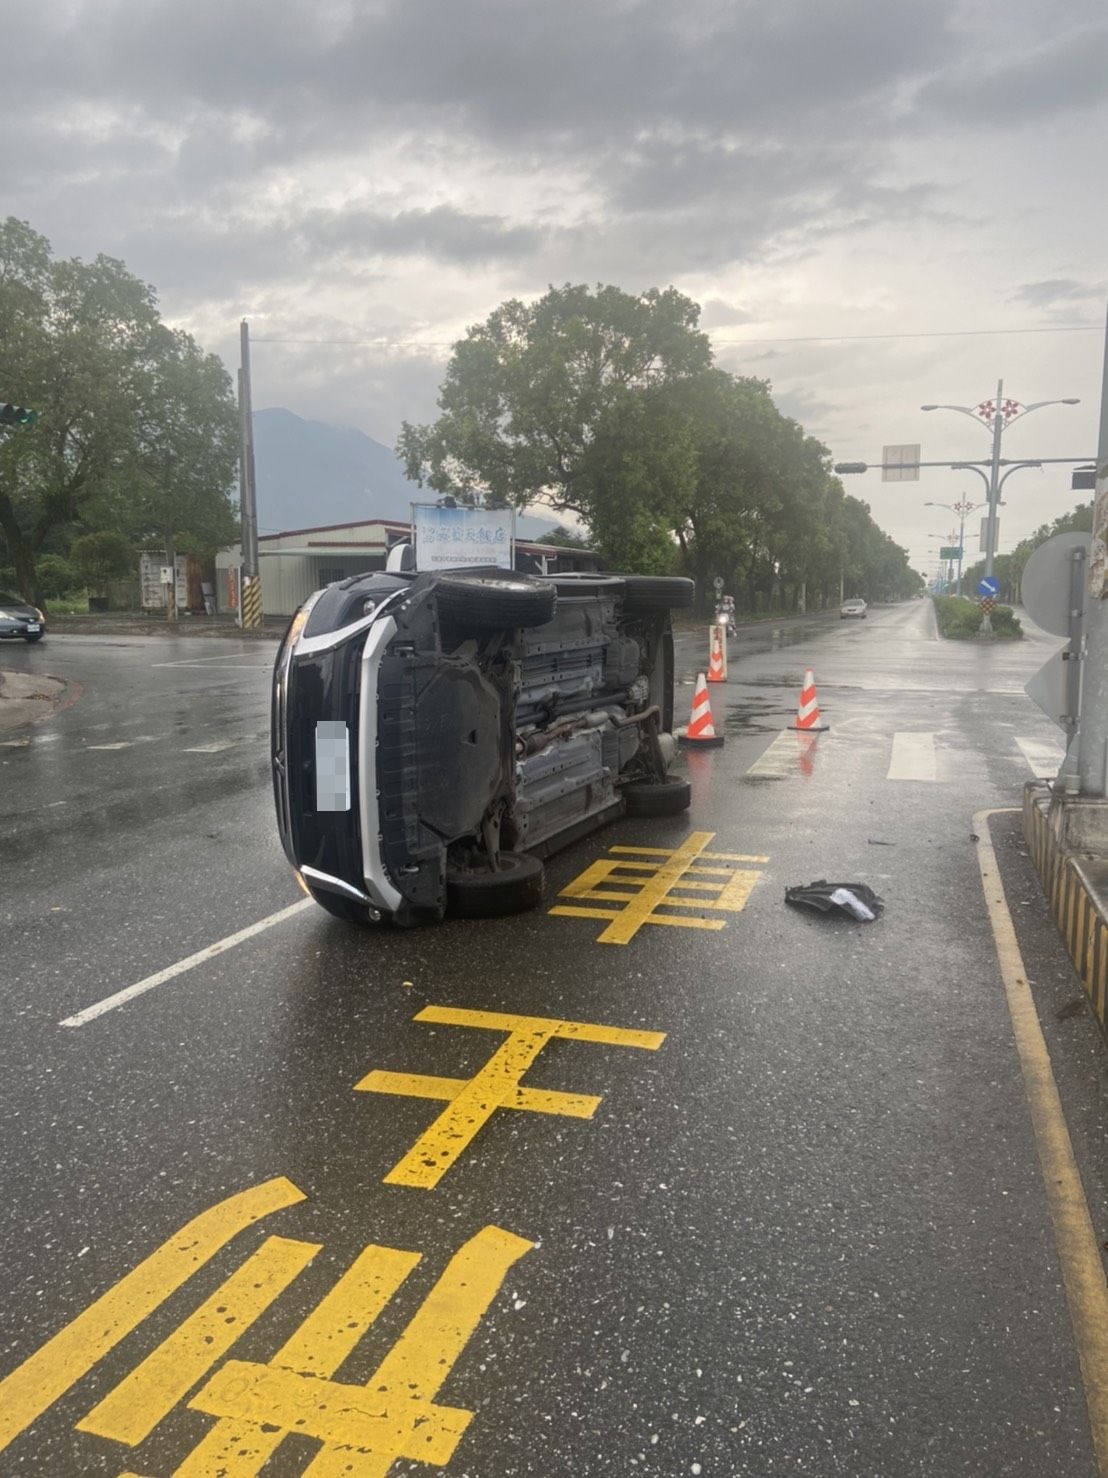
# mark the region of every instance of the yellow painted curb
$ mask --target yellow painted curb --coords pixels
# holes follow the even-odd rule
[[[1100,1478],[1108,1478],[1108,1283],[1051,1065],[1002,884],[988,828],[989,818],[999,812],[985,809],[974,816],[979,867],[1025,1087],[1082,1376]]]

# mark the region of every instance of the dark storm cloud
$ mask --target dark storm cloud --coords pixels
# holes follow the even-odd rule
[[[1083,282],[1070,278],[1054,278],[1041,280],[1024,284],[1012,294],[1011,301],[1037,308],[1048,309],[1082,307],[1102,301],[1104,293],[1104,285]]]
[[[887,138],[897,130],[898,97],[956,56],[951,0],[844,0],[830,8],[805,0],[780,0],[772,6],[700,0],[678,7],[665,0],[570,0],[554,5],[392,0],[370,5],[339,0],[197,0],[186,7],[177,0],[72,0],[27,14],[0,106],[10,160],[24,139],[35,162],[2,183],[28,202],[22,213],[78,223],[83,239],[122,255],[169,289],[191,281],[191,298],[288,273],[337,274],[351,259],[413,257],[461,266],[495,262],[518,267],[522,291],[540,279],[628,273],[649,282],[756,253],[773,236],[897,218],[922,203],[877,183]],[[560,174],[559,202],[570,178],[582,180],[592,198],[573,213],[472,212],[415,197],[394,206],[370,194],[320,212],[310,187],[317,171],[334,178],[356,169],[369,152],[448,186],[471,169]]]
[[[803,134],[819,114],[863,120],[869,100],[940,66],[954,54],[947,1],[842,0],[834,8],[788,0],[769,6],[636,0],[632,4],[569,0],[557,5],[520,5],[517,0],[445,5],[439,0],[407,0],[350,8],[297,0],[227,4],[206,0],[184,7],[175,0],[120,0],[110,8],[98,3],[30,16],[20,40],[21,64],[4,80],[12,100],[60,98],[141,105],[152,118],[189,127],[204,114],[247,115],[263,123],[255,141],[297,149],[353,144],[368,124],[460,129],[507,147],[539,145],[544,153],[679,123],[682,128]]]
[[[921,89],[917,100],[925,110],[959,122],[976,122],[1016,127],[1074,111],[1108,99],[1108,25],[1085,26],[1051,40],[1001,57],[991,64],[979,52],[953,73],[935,78]]]

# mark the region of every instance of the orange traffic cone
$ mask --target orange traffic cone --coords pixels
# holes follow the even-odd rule
[[[707,677],[707,683],[721,683],[727,680],[726,660],[726,652],[723,640],[724,628],[718,625],[710,627],[710,656]]]
[[[829,725],[822,723],[812,669],[806,669],[799,701],[796,723],[788,727],[803,732],[822,732],[829,729]]]
[[[690,720],[687,729],[677,735],[680,743],[702,747],[720,747],[725,743],[724,735],[716,735],[712,718],[705,676],[703,672],[698,673],[693,697]]]

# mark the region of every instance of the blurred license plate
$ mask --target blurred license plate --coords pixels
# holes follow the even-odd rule
[[[347,811],[351,806],[349,738],[346,723],[333,721],[318,721],[315,727],[316,810],[320,812]]]
[[[40,631],[40,623],[36,622],[28,622],[26,628],[27,632],[35,633]]]

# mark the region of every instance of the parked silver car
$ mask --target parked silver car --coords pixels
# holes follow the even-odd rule
[[[28,642],[37,642],[45,635],[46,625],[43,613],[19,596],[0,590],[0,638],[21,638]]]

